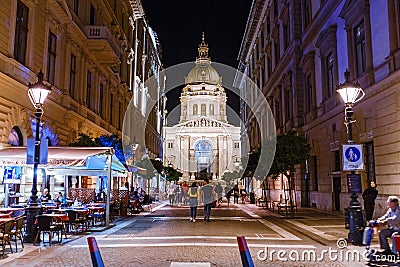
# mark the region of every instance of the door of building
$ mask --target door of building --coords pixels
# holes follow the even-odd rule
[[[340,211],[340,202],[341,184],[341,177],[339,176],[334,176],[333,179],[333,184],[334,202],[334,210],[336,211]]]

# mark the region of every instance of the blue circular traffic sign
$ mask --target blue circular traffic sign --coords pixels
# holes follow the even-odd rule
[[[351,162],[355,162],[359,160],[361,156],[361,154],[360,150],[356,147],[348,147],[345,151],[345,156],[347,160]]]

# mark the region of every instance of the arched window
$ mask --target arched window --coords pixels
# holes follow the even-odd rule
[[[201,104],[201,115],[206,115],[206,104]]]
[[[212,104],[210,104],[209,110],[209,114],[212,115],[214,115],[214,105]]]
[[[197,104],[194,104],[193,107],[193,115],[197,115],[198,113],[198,108]]]
[[[19,128],[20,127],[15,126],[11,129],[10,134],[8,140],[8,144],[10,144],[12,146],[22,146],[23,144],[23,137],[21,132]]]

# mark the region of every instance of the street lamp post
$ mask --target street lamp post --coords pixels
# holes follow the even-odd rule
[[[364,92],[358,83],[350,82],[350,74],[348,70],[344,74],[345,78],[345,82],[337,87],[337,92],[339,93],[345,104],[345,124],[347,129],[348,137],[348,144],[353,144],[353,140],[352,123],[356,121],[353,118],[353,105],[364,97],[365,93]],[[355,244],[362,244],[362,231],[364,227],[364,221],[362,208],[358,200],[357,194],[352,190],[350,198],[351,200],[349,206],[345,211],[346,219],[346,224],[348,224],[350,229],[349,231],[348,238],[349,241]],[[355,173],[352,169],[351,173],[352,175]]]
[[[51,90],[51,86],[43,83],[43,78],[44,74],[41,70],[38,74],[38,82],[34,84],[28,83],[28,95],[32,103],[36,110],[35,111],[36,126],[35,133],[34,159],[33,162],[33,175],[31,195],[29,201],[28,206],[26,209],[26,214],[27,218],[26,229],[24,238],[24,242],[33,243],[36,235],[35,223],[36,216],[40,213],[40,207],[37,200],[37,173],[38,165],[40,161],[40,123],[43,112],[42,108],[43,104]]]

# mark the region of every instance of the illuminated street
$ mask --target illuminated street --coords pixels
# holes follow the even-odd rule
[[[103,266],[156,266],[174,267],[335,266],[400,266],[400,0],[173,0],[0,0],[0,170],[0,266]]]
[[[165,204],[158,205],[151,214],[145,213],[118,221],[118,225],[104,232],[96,233],[89,236],[95,236],[99,245],[102,257],[106,266],[170,266],[174,262],[198,262],[207,263],[211,266],[241,266],[241,261],[235,237],[245,235],[255,266],[267,266],[273,261],[274,266],[298,266],[302,264],[309,266],[354,266],[364,266],[353,261],[340,263],[334,259],[345,251],[337,248],[336,241],[348,234],[343,225],[343,218],[311,209],[303,209],[299,210],[297,219],[285,219],[280,215],[250,204],[230,205],[229,209],[224,202],[222,207],[212,209],[211,222],[202,221],[202,212],[199,207],[199,215],[195,223],[189,222],[188,207],[171,207]],[[68,241],[62,245],[34,247],[30,244],[22,253],[8,254],[5,266],[90,266],[90,256],[85,235],[73,241]],[[305,261],[301,261],[301,251],[315,251],[314,261],[310,260],[305,255]],[[350,245],[347,249],[360,251],[360,255],[364,252],[365,248]],[[280,250],[285,251],[280,261],[276,252]],[[319,259],[324,249],[327,251],[323,259]],[[329,257],[329,246],[333,252]],[[299,252],[297,257],[294,251]],[[264,256],[266,250],[268,257]],[[366,262],[361,258],[361,263]]]

